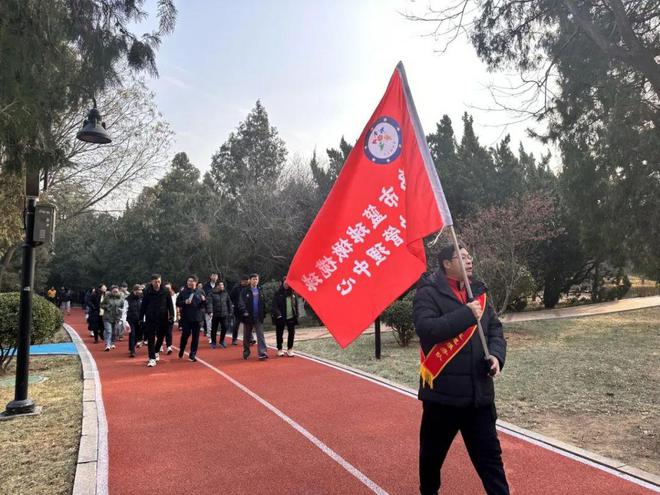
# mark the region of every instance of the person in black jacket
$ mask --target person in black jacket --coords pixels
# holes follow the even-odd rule
[[[230,295],[230,299],[232,303],[234,310],[234,317],[232,327],[232,345],[237,345],[237,340],[239,327],[242,321],[242,316],[240,312],[239,303],[241,293],[248,284],[249,276],[241,276],[240,283],[235,285],[232,289]]]
[[[202,289],[204,293],[207,300],[210,300],[212,292],[218,284],[219,278],[219,273],[216,272],[212,272],[209,277],[209,280],[203,284]],[[212,329],[212,312],[207,312],[209,313],[205,313],[204,323],[203,321],[204,326],[205,336],[209,338],[209,342],[211,345],[212,341],[210,336]]]
[[[440,470],[455,435],[460,431],[471,459],[481,479],[487,494],[510,494],[501,456],[501,447],[497,436],[493,378],[499,375],[505,361],[506,347],[501,324],[492,306],[486,303],[484,309],[478,300],[468,301],[458,257],[462,258],[468,277],[472,276],[472,258],[463,246],[458,254],[451,244],[441,250],[439,257],[441,269],[434,273],[423,275],[418,283],[413,308],[413,319],[424,356],[432,356],[431,351],[437,343],[451,350],[459,342],[459,349],[436,376],[421,376],[418,398],[424,403],[421,423],[419,469],[421,494],[437,494],[441,484]],[[476,325],[479,318],[482,324],[490,354],[487,360],[476,329],[467,342],[461,339],[463,332]],[[473,296],[478,299],[487,290],[482,282],[470,279]]]
[[[265,316],[263,294],[259,285],[259,275],[255,273],[249,276],[249,285],[242,290],[239,299],[239,312],[243,320],[244,327],[243,342],[243,358],[246,359],[250,356],[250,346],[253,329],[257,337],[258,355],[259,359],[263,360],[268,358],[267,349],[263,328],[263,323]]]
[[[140,309],[140,320],[144,320],[144,324],[147,331],[149,359],[147,366],[151,367],[155,366],[160,357],[156,349],[160,349],[168,331],[169,321],[174,319],[175,312],[169,292],[162,285],[161,275],[155,274],[151,278],[151,282],[144,292],[142,303]]]
[[[89,299],[88,310],[88,328],[92,331],[94,338],[94,343],[98,343],[99,337],[103,338],[103,323],[101,313],[101,301],[107,289],[108,288],[102,283]]]
[[[135,357],[136,345],[140,346],[142,341],[142,323],[140,319],[140,311],[143,295],[142,288],[139,284],[135,284],[130,295],[126,298],[127,306],[126,320],[129,325],[131,330],[129,336],[129,357]]]
[[[193,275],[187,278],[186,283],[186,287],[181,291],[177,297],[176,304],[180,309],[180,323],[182,326],[182,331],[179,354],[179,358],[183,357],[189,337],[192,337],[189,358],[190,362],[195,362],[198,347],[200,327],[204,319],[204,315],[208,309],[208,305],[207,300],[202,288],[197,288],[197,277]]]
[[[283,345],[283,338],[284,328],[287,327],[287,348],[286,355],[290,357],[294,356],[293,348],[295,333],[295,326],[298,325],[298,304],[297,297],[286,281],[286,277],[283,277],[281,284],[279,288],[274,295],[271,310],[271,317],[276,329],[276,341],[278,352],[278,356],[284,356]]]
[[[207,295],[212,310],[211,333],[211,347],[214,348],[216,347],[217,334],[218,326],[221,325],[220,347],[226,348],[225,342],[225,338],[228,328],[228,323],[233,311],[233,307],[228,293],[225,289],[223,282],[219,282],[214,288],[212,292]]]

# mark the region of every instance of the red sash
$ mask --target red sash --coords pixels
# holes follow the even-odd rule
[[[427,355],[424,355],[423,349],[420,348],[420,374],[423,386],[427,386],[432,389],[434,380],[444,368],[465,345],[470,340],[477,328],[477,325],[473,325],[455,337],[434,345]],[[485,311],[486,305],[486,293],[479,295],[475,300],[479,302],[483,311]]]

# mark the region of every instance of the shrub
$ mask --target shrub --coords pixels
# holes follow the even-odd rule
[[[16,347],[19,323],[20,292],[0,293],[0,372],[5,373],[11,361]],[[31,343],[36,344],[45,342],[52,337],[61,328],[63,321],[60,311],[52,304],[40,296],[34,294],[32,309],[32,322]]]
[[[382,313],[381,318],[384,323],[392,328],[395,339],[401,347],[407,347],[409,343],[415,335],[415,331],[413,321],[413,302],[414,292],[407,295],[403,298],[394,302]]]

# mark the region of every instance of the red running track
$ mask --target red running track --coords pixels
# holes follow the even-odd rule
[[[421,406],[417,400],[369,381],[303,358],[277,358],[271,350],[271,359],[259,363],[253,354],[247,362],[242,359],[241,346],[214,350],[201,338],[197,363],[164,354],[156,368],[146,368],[146,348],[139,349],[137,358],[129,359],[127,336],[113,351],[104,352],[102,343],[95,344],[88,334],[82,313],[77,311],[65,320],[81,335],[98,365],[108,426],[110,494],[181,494],[367,494],[371,493],[418,494],[417,457]],[[512,494],[629,495],[652,493],[650,489],[504,433],[500,432],[505,466]],[[443,494],[472,495],[484,492],[460,439],[454,442],[443,469]],[[325,452],[311,440],[319,441],[327,447]],[[175,346],[180,334],[175,330]]]

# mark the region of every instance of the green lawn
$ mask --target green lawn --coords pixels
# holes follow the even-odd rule
[[[508,344],[508,354],[503,374],[496,382],[497,405],[500,418],[509,422],[628,463],[660,475],[660,307],[593,317],[507,324],[504,329]],[[361,337],[344,351],[331,339],[302,342],[295,344],[300,350],[355,367],[411,387],[417,387],[419,354],[416,342],[408,348],[399,348],[391,335],[384,334],[381,361],[374,359],[374,341],[371,335]]]

